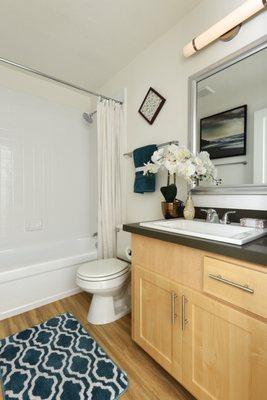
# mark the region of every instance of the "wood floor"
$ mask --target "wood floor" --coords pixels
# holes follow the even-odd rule
[[[90,325],[86,320],[90,298],[85,292],[75,295],[5,320],[0,321],[0,339],[34,325],[42,322],[60,313],[67,312],[71,312],[95,338],[102,347],[106,350],[109,355],[120,367],[126,371],[129,379],[129,389],[120,399],[125,400],[194,400],[194,398],[138,346],[131,340],[131,331],[130,316],[127,316],[114,323],[100,326]],[[0,399],[3,399],[1,392]]]

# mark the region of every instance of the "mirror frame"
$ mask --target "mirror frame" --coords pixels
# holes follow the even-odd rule
[[[218,62],[200,71],[189,77],[188,83],[189,95],[189,102],[188,106],[189,114],[189,118],[188,125],[189,129],[188,134],[188,145],[190,150],[195,154],[199,151],[198,147],[197,130],[197,83],[225,69],[262,50],[267,48],[267,35],[264,35],[263,37],[242,48],[231,55],[226,57]],[[214,195],[221,194],[258,194],[267,195],[267,184],[265,185],[243,184],[245,185],[236,185],[214,186],[215,187],[209,186],[201,187],[195,186],[192,190],[195,195],[202,194],[210,194]]]

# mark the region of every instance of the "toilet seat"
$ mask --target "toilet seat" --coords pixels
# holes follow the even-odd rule
[[[124,261],[114,258],[109,258],[111,259],[98,260],[85,263],[78,268],[77,273],[77,277],[82,280],[86,281],[90,281],[94,282],[114,279],[123,275],[128,272],[130,267],[128,263]]]

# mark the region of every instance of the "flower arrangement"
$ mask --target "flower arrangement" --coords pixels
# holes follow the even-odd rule
[[[217,185],[221,184],[221,179],[217,179],[217,171],[209,156],[208,152],[203,151],[195,155],[185,147],[172,144],[166,147],[161,148],[154,152],[151,158],[151,161],[144,165],[144,174],[152,173],[156,173],[161,169],[165,168],[170,175],[176,174],[182,177],[192,186],[199,181],[211,182]]]

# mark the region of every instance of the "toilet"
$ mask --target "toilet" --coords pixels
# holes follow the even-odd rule
[[[90,323],[99,325],[113,322],[117,320],[130,312],[131,305],[130,290],[130,234],[121,230],[117,232],[117,258],[113,258],[93,261],[82,264],[78,267],[76,277],[76,282],[79,287],[86,292],[93,294],[87,318]]]

